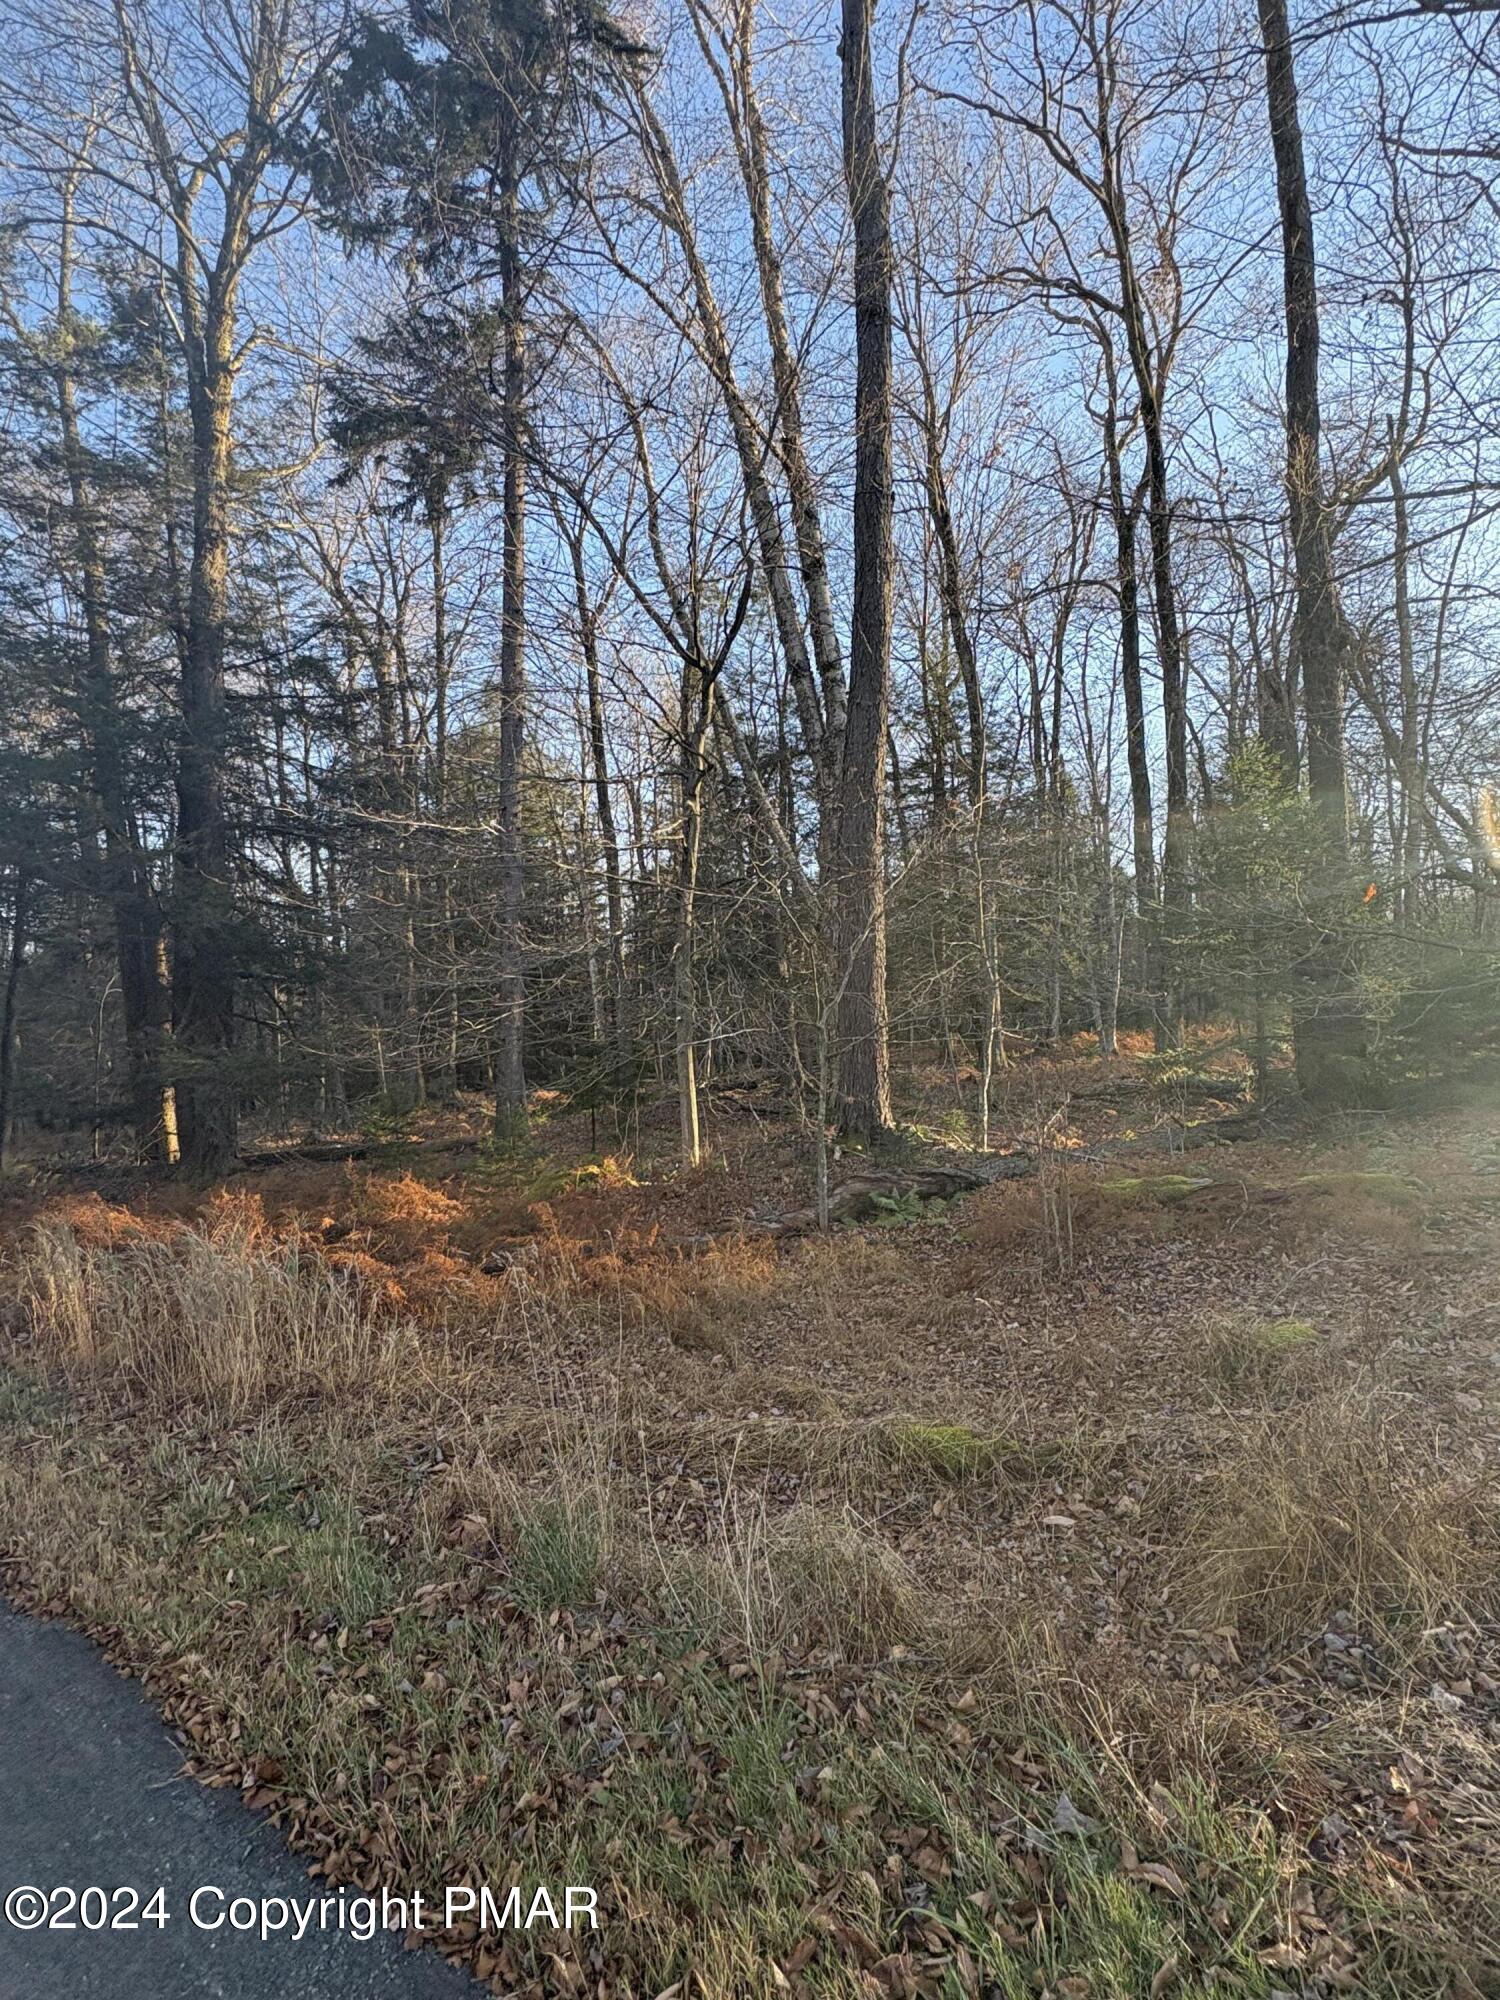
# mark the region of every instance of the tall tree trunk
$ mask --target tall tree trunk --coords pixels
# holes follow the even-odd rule
[[[567,533],[571,555],[580,640],[586,675],[588,745],[595,805],[603,850],[610,970],[610,1021],[614,1060],[622,1077],[628,1065],[633,1028],[625,970],[625,924],[619,847],[608,762],[602,683],[598,653],[598,620],[584,571],[582,537]]]
[[[1344,690],[1351,636],[1337,593],[1320,467],[1319,318],[1315,245],[1286,0],[1258,0],[1282,236],[1286,330],[1286,474],[1295,577],[1294,635],[1305,707],[1307,772],[1319,848],[1313,859],[1313,915],[1319,934],[1297,964],[1299,990],[1292,1010],[1298,1082],[1309,1096],[1328,1101],[1357,1101],[1367,1094],[1366,1025],[1357,1002],[1357,962],[1346,929],[1351,919],[1347,778],[1344,747]]]
[[[58,356],[54,376],[86,641],[86,678],[83,707],[94,797],[104,841],[103,891],[114,925],[137,1156],[175,1165],[178,1155],[175,1091],[165,1072],[171,1006],[161,925],[149,877],[134,842],[123,767],[122,722],[114,676],[103,551],[94,496],[89,484],[78,418],[73,365],[71,180],[65,186],[58,278]]]
[[[856,354],[853,605],[848,702],[840,785],[837,941],[839,982],[839,1122],[845,1133],[871,1143],[892,1126],[886,981],[884,770],[890,694],[893,482],[892,463],[892,258],[888,188],[879,154],[870,28],[874,0],[842,0],[841,70],[844,169],[853,224]]]
[[[1138,495],[1126,499],[1115,420],[1112,408],[1105,434],[1111,512],[1116,542],[1116,584],[1120,619],[1121,683],[1126,719],[1126,746],[1132,810],[1132,852],[1137,902],[1144,919],[1155,903],[1157,891],[1152,789],[1147,742],[1141,667],[1140,601],[1137,559]]]
[[[1125,199],[1118,184],[1112,151],[1106,150],[1101,179],[1102,196],[1120,278],[1125,339],[1134,380],[1146,459],[1146,500],[1151,588],[1162,689],[1166,775],[1166,822],[1161,874],[1159,953],[1163,991],[1156,996],[1158,1044],[1171,1044],[1179,1038],[1182,1009],[1180,983],[1170,962],[1178,934],[1185,926],[1190,895],[1191,831],[1189,817],[1188,744],[1185,671],[1175,589],[1172,520],[1163,413],[1166,376],[1153,357],[1141,282],[1136,269]],[[1103,76],[1099,78],[1101,126],[1109,117]]]
[[[526,343],[519,236],[519,195],[513,154],[503,162],[500,210],[500,280],[504,344],[502,398],[503,532],[500,659],[499,844],[500,897],[498,991],[499,1017],[495,1045],[495,1112],[497,1136],[514,1139],[526,1132],[524,908],[524,866],[521,810],[526,696],[525,647],[525,509]]]
[[[967,728],[964,779],[969,808],[978,810],[984,795],[986,776],[986,737],[982,697],[974,643],[965,612],[962,569],[937,431],[937,411],[929,373],[922,364],[925,479],[929,513],[939,558],[938,580],[942,606],[965,697]]]
[[[640,99],[643,138],[668,219],[683,252],[707,362],[718,385],[730,423],[778,641],[785,661],[805,747],[813,762],[819,810],[820,857],[826,860],[834,851],[833,824],[838,815],[838,739],[827,724],[823,695],[790,579],[792,566],[767,465],[767,441],[736,374],[731,341],[698,245],[692,213],[670,140],[646,95]],[[809,517],[802,511],[798,518],[806,530]]]
[[[15,869],[12,918],[3,994],[0,1000],[0,1173],[9,1165],[15,1118],[15,1094],[18,1002],[27,941],[28,908],[31,880],[24,867],[18,863]]]
[[[1400,441],[1392,425],[1390,439],[1390,477],[1394,522],[1393,564],[1399,677],[1401,747],[1398,774],[1400,792],[1395,902],[1402,920],[1409,923],[1417,915],[1420,879],[1424,858],[1425,773],[1423,768],[1422,719],[1416,672],[1410,593],[1410,528]]]
[[[440,480],[429,498],[428,512],[431,534],[433,601],[434,713],[433,807],[438,826],[440,908],[442,948],[445,961],[443,976],[444,1046],[441,1091],[450,1100],[457,1099],[461,1040],[458,982],[459,950],[449,831],[448,728],[451,666],[448,642],[446,540],[448,497],[446,481]]]
[[[754,34],[756,11],[752,0],[738,0],[733,35],[724,37],[725,62],[715,52],[708,12],[694,4],[689,11],[700,46],[718,81],[735,146],[751,220],[751,232],[776,397],[775,437],[784,470],[804,588],[808,626],[823,697],[823,711],[830,744],[839,743],[846,721],[847,691],[834,617],[817,487],[807,456],[800,393],[800,368],[786,313],[779,255],[772,224],[770,150],[754,77]]]
[[[1148,420],[1143,410],[1148,466],[1148,524],[1158,655],[1162,679],[1166,758],[1166,827],[1162,868],[1160,963],[1163,991],[1159,999],[1158,1040],[1171,1047],[1180,1040],[1183,1008],[1180,974],[1174,959],[1183,942],[1189,899],[1190,843],[1186,698],[1180,633],[1177,621],[1165,455],[1159,413],[1153,406]]]
[[[200,1172],[223,1171],[237,1151],[237,1095],[226,1067],[234,1048],[237,956],[224,793],[227,734],[225,690],[225,636],[228,610],[229,500],[235,360],[233,291],[210,286],[201,334],[188,340],[192,441],[193,541],[181,686],[181,730],[176,778],[178,812],[174,925],[173,1013],[181,1060],[179,1111],[184,1162]],[[197,285],[189,272],[183,279],[184,296]]]
[[[682,1159],[686,1165],[697,1167],[701,1159],[697,1066],[696,982],[695,977],[697,892],[702,839],[704,790],[707,770],[705,748],[714,708],[714,680],[712,674],[685,662],[682,674],[680,705],[680,818],[678,864],[678,922],[673,954],[674,1035]]]

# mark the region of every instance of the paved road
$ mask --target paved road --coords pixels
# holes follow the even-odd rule
[[[0,1916],[0,2000],[406,2000],[480,2000],[483,1989],[427,1951],[408,1953],[394,1934],[361,1942],[346,1932],[309,1930],[301,1939],[198,1929],[189,1921],[189,1898],[199,1885],[218,1885],[229,1896],[304,1898],[324,1892],[268,1826],[256,1820],[230,1791],[211,1791],[177,1774],[181,1755],[135,1684],[118,1675],[80,1634],[22,1617],[0,1603],[0,1899],[20,1884],[41,1888],[132,1885],[146,1894],[160,1883],[170,1922],[133,1931],[18,1931]],[[225,1906],[210,1899],[199,1907],[208,1919]]]

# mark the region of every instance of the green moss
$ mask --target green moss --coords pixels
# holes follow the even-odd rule
[[[1295,1318],[1286,1318],[1273,1321],[1258,1322],[1252,1330],[1252,1338],[1267,1354],[1275,1356],[1286,1355],[1314,1344],[1319,1337],[1317,1328],[1311,1322]]]
[[[1060,1446],[1030,1444],[1003,1434],[979,1433],[966,1426],[902,1419],[880,1426],[883,1451],[895,1465],[922,1470],[948,1480],[994,1472],[1023,1470],[1033,1474],[1060,1459]]]
[[[1123,1203],[1142,1202],[1173,1203],[1182,1201],[1214,1184],[1211,1178],[1172,1174],[1148,1177],[1116,1177],[1100,1183],[1100,1192],[1112,1199]]]

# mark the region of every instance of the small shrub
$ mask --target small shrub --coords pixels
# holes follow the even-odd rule
[[[632,1173],[630,1158],[609,1155],[570,1166],[555,1162],[533,1176],[527,1191],[533,1199],[546,1200],[581,1190],[608,1192],[634,1188],[640,1185]]]
[[[465,1205],[407,1171],[398,1175],[374,1174],[361,1177],[356,1186],[353,1205],[355,1224],[369,1233],[373,1246],[383,1255],[397,1259],[414,1258],[446,1242],[453,1228],[466,1218]]]
[[[414,1138],[415,1107],[398,1094],[389,1091],[381,1093],[367,1102],[362,1109],[359,1124],[360,1134],[372,1148],[395,1157],[411,1146]]]

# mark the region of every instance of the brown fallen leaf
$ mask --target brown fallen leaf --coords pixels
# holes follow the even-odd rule
[[[783,1968],[788,1977],[794,1976],[805,1968],[815,1955],[819,1947],[820,1939],[816,1934],[810,1934],[802,1939],[786,1958]]]
[[[1187,1896],[1186,1888],[1177,1872],[1166,1862],[1144,1862],[1134,1872],[1136,1878],[1162,1890],[1177,1900],[1185,1901]]]

